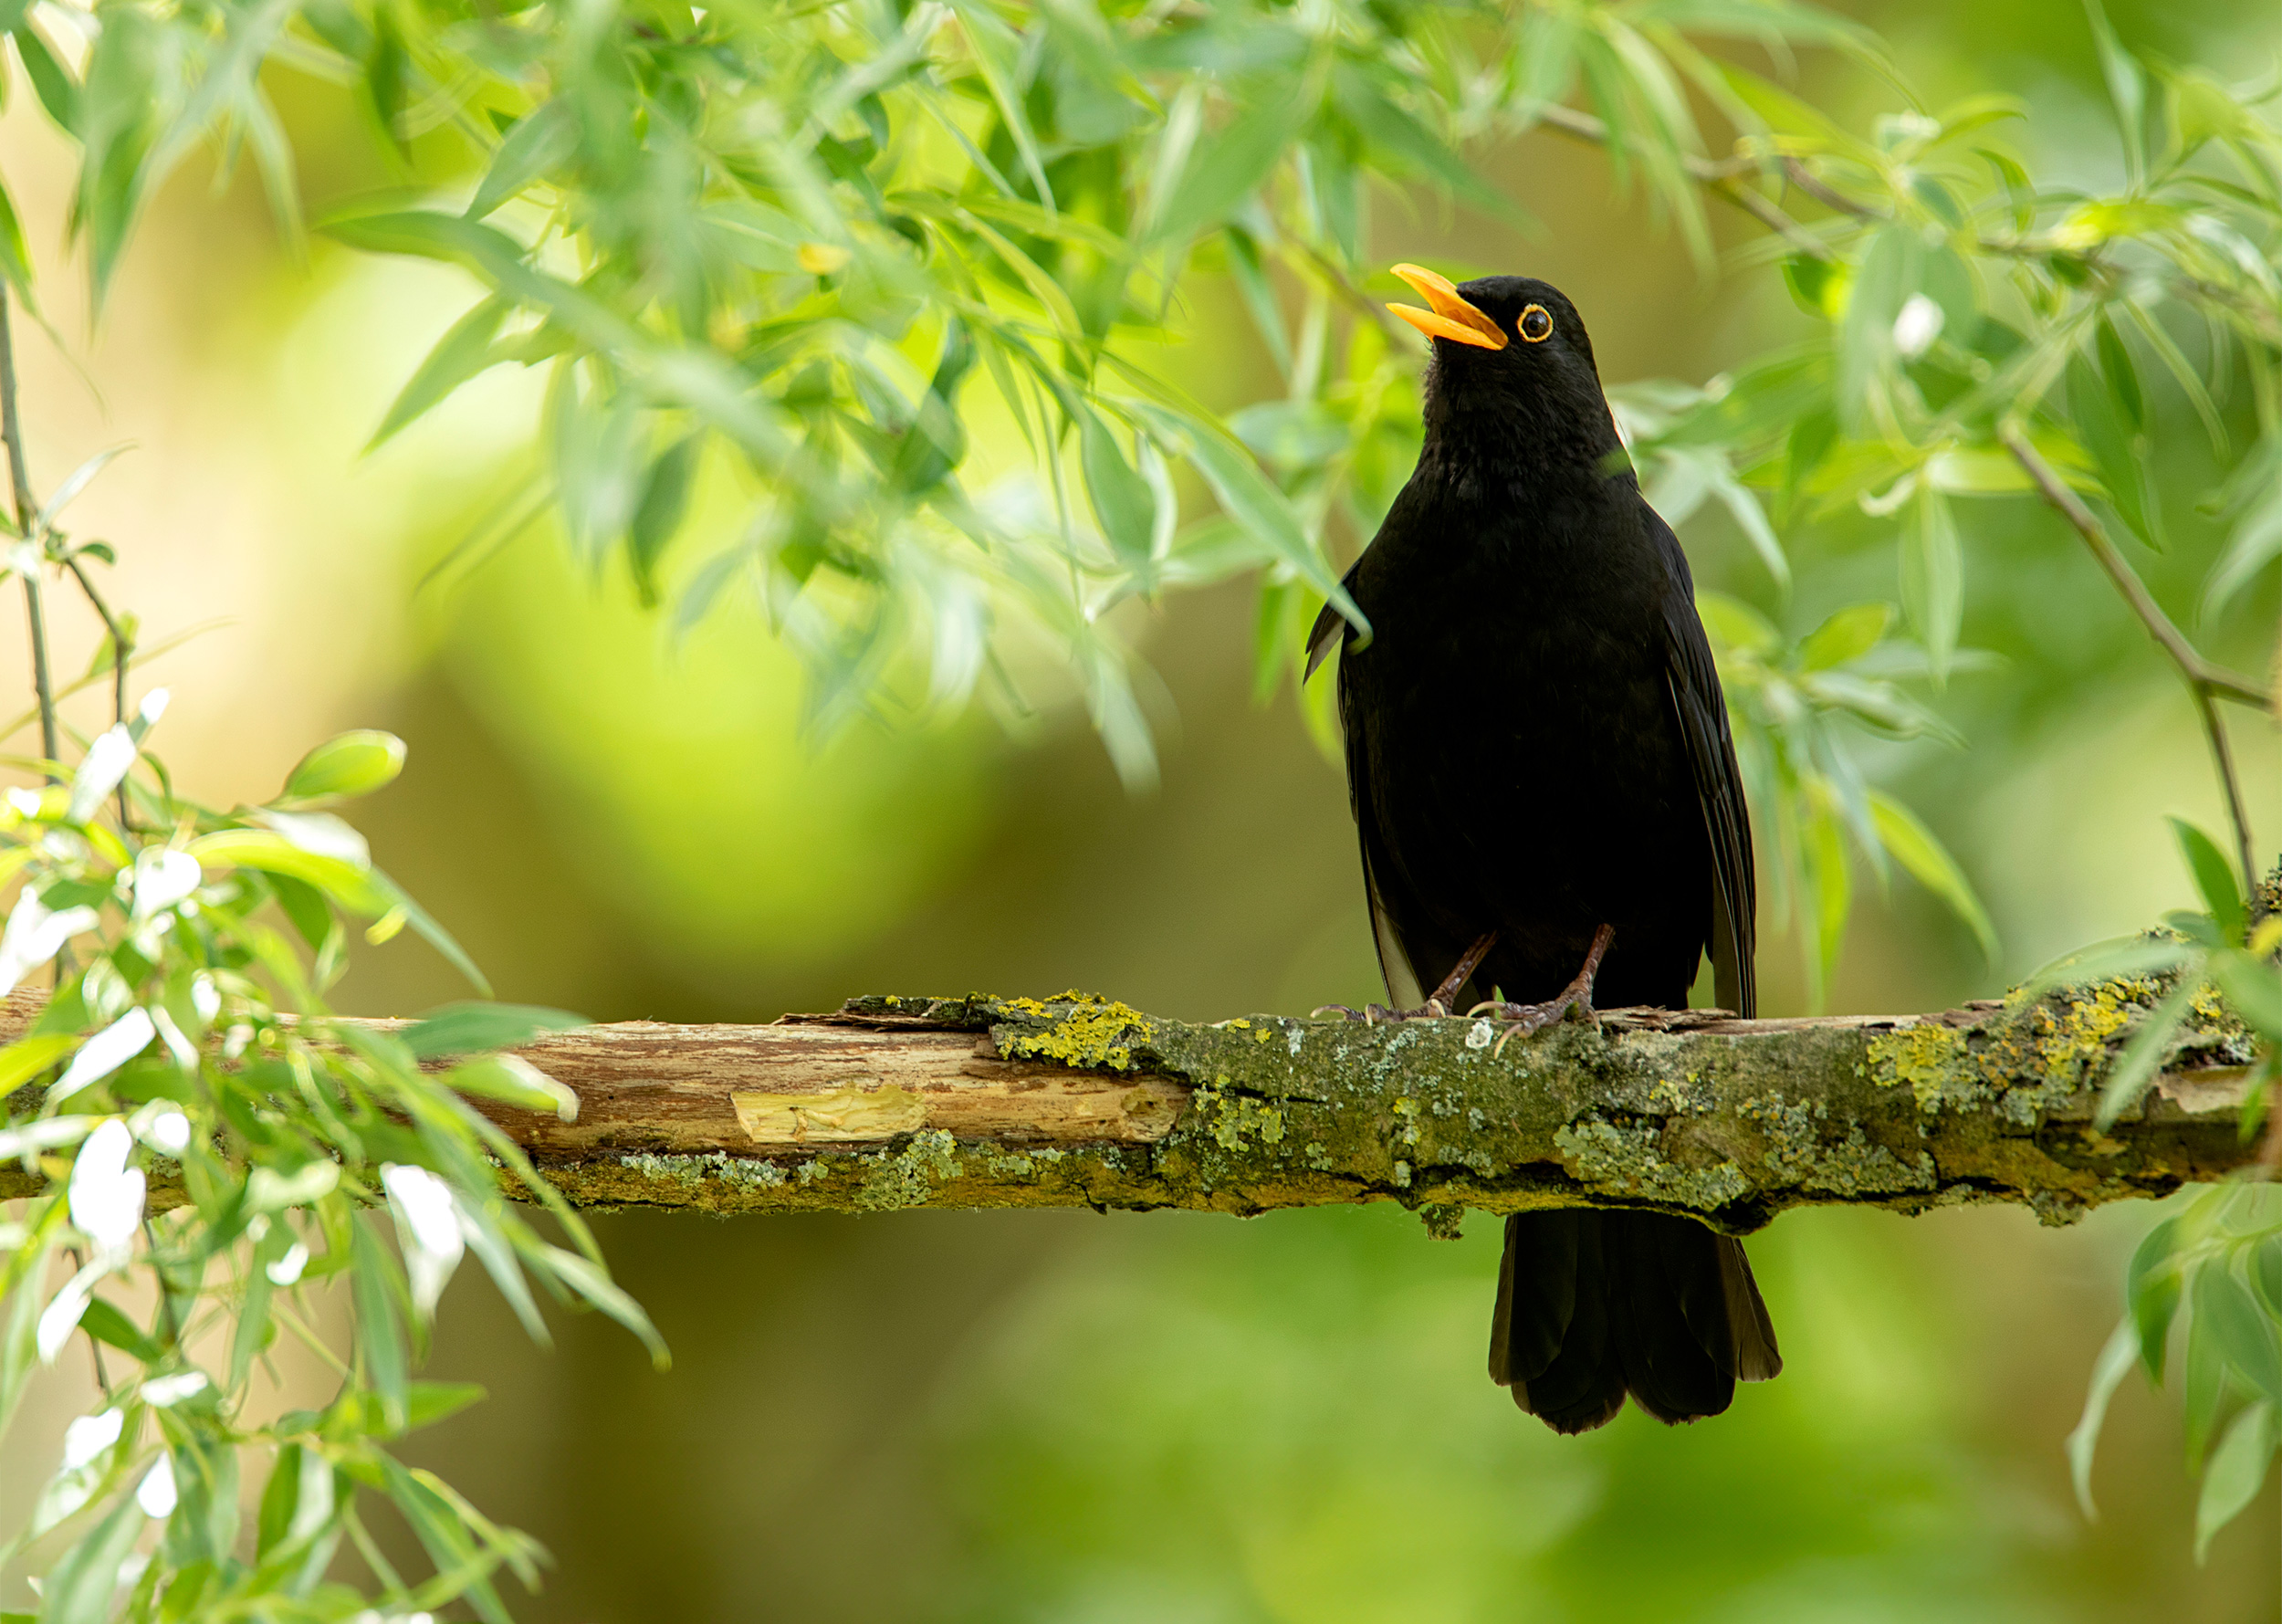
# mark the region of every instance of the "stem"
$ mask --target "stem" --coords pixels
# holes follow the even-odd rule
[[[1826,261],[1836,257],[1834,251],[1775,204],[1743,184],[1743,177],[1759,171],[1758,160],[1743,157],[1719,162],[1683,152],[1680,161],[1692,180],[1749,214],[1805,253]],[[1589,144],[1608,147],[1609,140],[1606,122],[1594,115],[1556,104],[1541,109],[1535,116],[1542,126]]]
[[[32,533],[37,508],[31,492],[18,414],[16,380],[5,287],[0,284],[0,439],[5,442],[16,529],[25,544],[34,549],[35,558],[23,574],[33,665],[34,685],[40,716],[43,758],[52,764],[59,760],[58,728],[50,676],[38,561],[39,543]],[[52,765],[48,773],[49,781],[61,781]]]
[[[2159,606],[2098,518],[2044,459],[2017,423],[2008,423],[2000,429],[2000,438],[2045,498],[2075,529],[2146,629],[2174,663],[2188,686],[2202,718],[2228,808],[2254,918],[2262,912],[2256,866],[2245,803],[2228,743],[2214,702],[2223,697],[2266,707],[2270,697],[2249,681],[2205,659]]]
[[[107,628],[113,651],[115,724],[124,727],[128,712],[129,658],[131,651],[130,635],[96,588],[77,556],[66,557],[65,565]],[[131,830],[127,782],[123,778],[117,792],[119,812],[122,829]]]

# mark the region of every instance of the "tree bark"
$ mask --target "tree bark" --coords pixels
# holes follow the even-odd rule
[[[2061,1223],[2096,1204],[2219,1177],[2256,1158],[2237,1127],[2254,1044],[2215,1001],[2188,1022],[2154,1087],[2105,1134],[2092,1126],[2103,1071],[2161,988],[2140,980],[1919,1016],[1744,1022],[1712,1012],[1618,1011],[1504,1043],[1493,1023],[1464,1018],[1377,1024],[1259,1015],[1207,1025],[1173,1022],[1081,994],[1049,1001],[862,997],[835,1013],[751,1026],[624,1023],[551,1034],[518,1052],[580,1096],[573,1123],[485,1104],[571,1200],[587,1205],[689,1208],[720,1213],[1034,1206],[1205,1210],[1247,1214],[1284,1207],[1390,1199],[1419,1211],[1436,1232],[1453,1232],[1461,1210],[1628,1205],[1689,1213],[1729,1232],[1749,1232],[1788,1206],[1848,1202],[1911,1211],[1968,1200],[2016,1200]],[[0,1196],[26,1193],[14,1168],[0,1177]]]

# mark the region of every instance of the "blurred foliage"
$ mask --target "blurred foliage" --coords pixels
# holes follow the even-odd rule
[[[424,1611],[463,1596],[487,1619],[507,1617],[489,1577],[504,1566],[531,1583],[537,1547],[391,1451],[395,1441],[480,1397],[480,1389],[412,1378],[438,1295],[471,1249],[539,1339],[547,1336],[529,1284],[602,1308],[658,1345],[639,1308],[614,1285],[584,1224],[469,1098],[574,1113],[570,1092],[513,1057],[485,1053],[575,1018],[489,1003],[464,1004],[391,1034],[331,1022],[320,999],[358,920],[377,941],[410,924],[457,950],[371,860],[361,836],[325,807],[385,785],[404,758],[401,741],[373,730],[342,735],[309,753],[270,802],[223,812],[182,801],[143,741],[167,703],[162,688],[89,745],[68,777],[50,760],[18,762],[56,781],[10,791],[0,821],[0,864],[24,883],[0,938],[0,980],[9,990],[55,963],[57,988],[24,1036],[0,1052],[0,1082],[12,1095],[0,1154],[43,1187],[0,1230],[0,1428],[11,1419],[34,1370],[81,1347],[94,1362],[104,1407],[70,1423],[60,1463],[0,1559],[47,1550],[41,1621],[246,1617],[341,1620],[366,1613],[371,1598],[328,1577],[344,1542],[373,1566],[384,1606]],[[331,1403],[259,1420],[247,1407],[252,1386],[281,1336],[309,1346],[341,1378]],[[358,1504],[371,1490],[413,1529],[434,1576],[408,1581],[380,1556]],[[332,1348],[314,1294],[338,1283],[355,1302],[351,1346]],[[502,1171],[560,1222],[573,1247],[549,1242],[500,1189]],[[256,1526],[243,1538],[239,1484],[267,1462]],[[68,558],[68,540],[44,523],[26,545]],[[393,1214],[397,1248],[382,1240],[381,1210]],[[194,1343],[222,1352],[211,1369],[194,1357]],[[152,1210],[153,1179],[174,1198]]]

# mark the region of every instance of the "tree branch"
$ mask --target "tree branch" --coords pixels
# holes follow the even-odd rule
[[[59,760],[58,724],[50,674],[40,574],[43,539],[33,534],[37,508],[31,491],[20,424],[11,327],[5,288],[0,284],[0,444],[5,447],[16,533],[32,556],[20,568],[26,602],[35,690],[41,728],[43,759],[53,764]],[[51,766],[49,775],[53,782],[57,770]]]
[[[2226,802],[2254,916],[2263,911],[2257,878],[2260,873],[2238,777],[2215,701],[2222,697],[2267,708],[2272,697],[2265,690],[2203,657],[2162,610],[2096,516],[2040,455],[2020,424],[2009,422],[2000,428],[2000,438],[2047,502],[2075,529],[2144,627],[2179,669],[2197,707]]]
[[[1167,1021],[1099,1000],[858,999],[835,1014],[758,1026],[613,1025],[550,1035],[520,1052],[580,1096],[575,1122],[483,1104],[574,1202],[741,1211],[1075,1206],[1230,1211],[1386,1200],[1410,1206],[1445,1231],[1460,1210],[1631,1204],[1689,1213],[1740,1233],[1797,1204],[1859,1203],[1909,1211],[1974,1200],[2025,1202],[2053,1222],[2114,1198],[2158,1195],[2253,1162],[2236,1126],[2254,1042],[2221,1013],[2192,1017],[2158,1085],[2107,1135],[2091,1127],[2105,1064],[2162,989],[2142,980],[1925,1016],[1743,1022],[1712,1012],[1618,1011],[1496,1048],[1492,1024],[1462,1018],[1379,1025],[1261,1015],[1208,1026]],[[0,1042],[20,1031],[38,1004],[21,993],[0,1011]],[[37,1189],[38,1175],[0,1168],[0,1199]]]

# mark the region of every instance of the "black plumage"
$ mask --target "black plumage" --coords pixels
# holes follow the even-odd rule
[[[1373,629],[1366,642],[1327,609],[1312,639],[1312,664],[1342,642],[1338,693],[1366,884],[1389,995],[1399,1009],[1418,1005],[1483,938],[1495,937],[1453,1007],[1492,996],[1531,1005],[1553,1000],[1578,975],[1600,927],[1615,927],[1591,993],[1600,1006],[1684,1006],[1707,948],[1722,1006],[1753,1013],[1753,882],[1748,818],[1718,680],[1678,539],[1644,499],[1613,424],[1584,325],[1569,300],[1544,281],[1509,276],[1450,284],[1400,267],[1436,310],[1396,309],[1433,338],[1419,465],[1345,582]],[[1724,1411],[1736,1381],[1771,1378],[1781,1367],[1773,1332],[1740,1244],[1690,1220],[1654,1212],[1559,1210],[1509,1218],[1491,1346],[1491,1372],[1521,1406],[1565,1433],[1602,1425],[1631,1397],[1668,1423]]]

